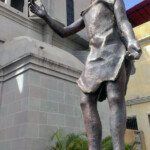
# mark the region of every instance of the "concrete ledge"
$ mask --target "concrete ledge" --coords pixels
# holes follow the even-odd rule
[[[51,45],[45,43],[37,40],[35,40],[29,37],[25,37],[19,37],[12,39],[14,40],[9,41],[4,44],[0,46],[0,53],[1,51],[0,60],[0,66],[4,67],[5,66],[14,62],[15,61],[28,54],[33,54],[40,57],[45,60],[50,60],[58,64],[73,68],[76,70],[82,70],[84,65],[75,57],[69,53],[63,50]]]
[[[138,40],[140,44],[144,44],[150,41],[150,36],[149,35],[145,37]]]
[[[53,61],[40,57],[34,54],[30,53],[30,54],[25,55],[5,66],[1,67],[0,72],[0,82],[3,82],[8,80],[19,75],[19,74],[23,74],[25,72],[29,70],[33,70],[37,72],[41,72],[41,73],[56,77],[62,79],[70,81],[75,83],[79,76],[80,76],[81,72],[81,70],[78,70],[68,66],[63,65]]]
[[[0,54],[1,52],[0,59],[0,82],[3,82],[8,80],[25,72],[29,70],[33,70],[45,74],[69,81],[75,83],[77,79],[78,79],[80,75],[84,65],[75,57],[69,53],[58,48],[36,40],[32,39],[28,37],[20,37],[16,38],[11,41],[9,41],[4,44],[0,46]]]
[[[130,100],[126,101],[126,106],[129,106],[143,103],[150,102],[150,96],[146,97],[144,97]]]

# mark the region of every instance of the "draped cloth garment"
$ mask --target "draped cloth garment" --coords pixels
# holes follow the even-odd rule
[[[87,58],[85,65],[85,67],[80,77],[77,82],[78,85],[84,93],[94,93],[98,91],[99,89],[99,94],[103,94],[99,96],[99,101],[103,101],[106,97],[106,95],[107,95],[105,90],[103,90],[105,85],[105,81],[114,81],[117,77],[120,70],[125,57],[126,51],[125,45],[122,40],[120,35],[121,35],[118,28],[116,19],[114,13],[114,6],[115,0],[97,0],[92,4],[85,10],[80,14],[83,18],[87,31],[89,38],[89,42],[90,52]]]

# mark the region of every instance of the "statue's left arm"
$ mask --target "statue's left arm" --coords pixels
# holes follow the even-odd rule
[[[135,37],[132,26],[131,25],[128,20],[126,13],[124,4],[123,0],[115,0],[114,9],[114,11],[118,27],[120,31],[121,35],[124,39],[127,49],[127,57],[130,59],[139,59],[142,53],[140,46],[138,42]]]

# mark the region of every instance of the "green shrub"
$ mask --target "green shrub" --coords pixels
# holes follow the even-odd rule
[[[49,150],[88,150],[88,145],[87,138],[85,133],[77,134],[73,133],[66,135],[64,131],[61,129],[59,130],[58,130],[52,135],[51,139],[52,143],[54,141],[56,141],[56,144],[54,146],[50,146]]]
[[[102,148],[105,150],[113,150],[112,138],[109,136],[107,137],[102,140]]]
[[[113,150],[112,138],[109,136],[105,138],[102,140],[102,146],[103,150]],[[138,142],[134,142],[131,144],[125,144],[125,150],[134,150],[137,148],[135,148],[137,144],[141,144]]]
[[[49,150],[88,150],[88,143],[86,133],[77,134],[73,133],[67,134],[61,129],[60,129],[55,132],[54,133],[51,137],[51,147],[50,145]],[[112,138],[109,136],[105,138],[102,141],[102,149],[105,150],[113,150]],[[136,144],[140,144],[137,142],[132,143],[134,144],[128,145],[130,144],[125,144],[125,150],[135,150],[135,148]],[[56,144],[52,144],[53,141]]]

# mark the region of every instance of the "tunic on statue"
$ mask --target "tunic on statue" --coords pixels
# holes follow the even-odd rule
[[[87,30],[89,38],[89,42],[90,52],[87,58],[85,65],[85,67],[80,77],[77,82],[79,86],[84,93],[94,93],[98,91],[99,89],[99,101],[103,101],[106,97],[106,91],[102,91],[105,81],[114,81],[117,77],[120,70],[125,57],[126,52],[126,48],[121,38],[121,35],[118,28],[116,19],[114,13],[114,6],[115,0],[96,0],[91,6],[82,12],[81,15],[82,16],[84,20],[85,26]]]

